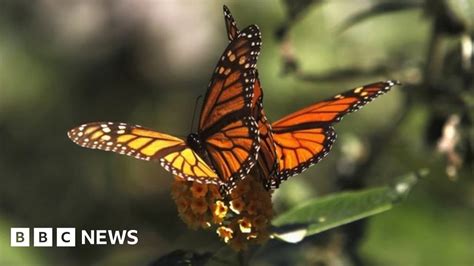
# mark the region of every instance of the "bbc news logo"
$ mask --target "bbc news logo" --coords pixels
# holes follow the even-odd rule
[[[32,239],[32,246],[37,247],[53,247],[53,243],[57,247],[76,247],[76,228],[56,228],[56,231],[51,228],[33,228],[32,233],[34,234],[30,235],[30,228],[25,227],[21,228],[11,228],[11,247],[29,247]],[[138,230],[81,230],[78,239],[80,245],[136,245],[138,242]]]

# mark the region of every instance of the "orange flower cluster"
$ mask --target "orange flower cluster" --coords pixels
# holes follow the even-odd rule
[[[268,226],[273,215],[273,211],[271,201],[271,192],[267,191],[258,179],[251,175],[243,180],[239,181],[234,189],[226,195],[222,195],[219,191],[219,186],[210,184],[204,184],[188,181],[184,181],[176,176],[172,189],[172,196],[177,205],[179,214],[183,221],[192,229],[205,228],[215,228],[218,235],[222,240],[236,250],[246,249],[249,244],[260,244],[266,241],[269,237]]]

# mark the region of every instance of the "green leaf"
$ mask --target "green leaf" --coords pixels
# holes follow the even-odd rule
[[[408,194],[419,178],[427,173],[427,171],[419,171],[421,172],[406,175],[396,180],[398,180],[394,185],[376,188],[355,192],[346,192],[315,199],[306,202],[280,215],[273,220],[274,230],[274,236],[284,241],[294,243],[301,241],[305,237],[311,235],[370,216],[386,211],[392,208],[394,204],[404,199]]]

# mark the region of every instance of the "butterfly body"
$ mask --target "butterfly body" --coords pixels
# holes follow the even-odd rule
[[[206,150],[203,142],[200,137],[198,133],[191,133],[187,136],[186,141],[186,143],[188,147],[189,147],[195,152],[214,170],[215,170],[211,162],[209,155]]]
[[[200,155],[205,155],[206,152],[202,142],[198,134],[196,133],[192,133],[188,135],[186,139],[186,144],[192,149]]]

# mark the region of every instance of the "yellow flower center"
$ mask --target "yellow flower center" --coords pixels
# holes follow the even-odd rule
[[[220,193],[219,186],[211,184],[204,184],[188,181],[176,178],[172,190],[172,196],[176,203],[180,217],[191,228],[196,229],[200,227],[205,229],[214,227],[218,236],[226,243],[236,250],[246,249],[250,243],[260,244],[266,241],[269,237],[268,226],[273,214],[271,199],[271,192],[266,190],[258,178],[251,175],[238,182],[235,187],[226,196]]]

